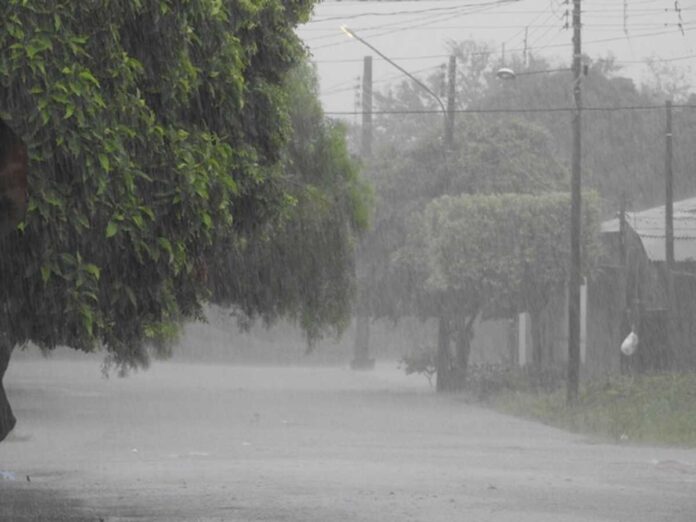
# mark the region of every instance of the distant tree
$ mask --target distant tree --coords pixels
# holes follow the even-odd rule
[[[405,242],[410,228],[410,217],[424,208],[430,201],[444,195],[513,193],[533,193],[566,190],[568,186],[567,172],[555,159],[549,145],[550,139],[542,128],[516,120],[491,119],[472,115],[459,120],[452,149],[445,151],[441,140],[442,126],[432,128],[411,140],[398,140],[393,135],[406,128],[386,121],[379,127],[373,159],[365,165],[365,171],[375,188],[375,213],[371,230],[364,238],[359,258],[364,268],[359,287],[364,289],[371,316],[396,319],[406,316],[417,316],[442,318],[439,344],[448,343],[449,333],[444,327],[450,325],[462,343],[470,331],[465,323],[453,323],[445,317],[445,309],[465,305],[452,294],[437,296],[444,304],[440,314],[435,302],[425,303],[417,281],[393,259]],[[388,135],[383,141],[382,134]]]
[[[392,281],[394,275],[390,256],[403,245],[407,233],[409,216],[425,207],[430,201],[443,195],[516,192],[525,193],[564,190],[568,185],[567,172],[554,158],[548,146],[550,139],[541,128],[514,120],[506,122],[470,116],[456,129],[453,150],[445,151],[441,146],[441,129],[431,130],[430,134],[409,144],[399,144],[390,139],[385,145],[379,140],[372,161],[366,165],[366,175],[370,177],[375,190],[375,215],[370,233],[366,235],[364,253],[372,274],[373,307],[378,315],[398,316],[408,311],[408,304],[400,305],[398,295],[404,284]],[[387,287],[382,289],[380,282]]]
[[[568,193],[547,193],[542,195],[518,194],[444,196],[432,201],[412,219],[406,243],[397,258],[414,282],[422,314],[440,317],[441,328],[456,334],[456,356],[453,364],[448,368],[448,344],[441,341],[438,347],[438,388],[447,389],[461,385],[467,368],[475,319],[482,317],[506,317],[525,311],[530,313],[533,325],[540,325],[540,315],[554,292],[561,290],[568,277],[570,199]],[[586,197],[583,252],[586,271],[596,255],[595,230],[597,226],[595,199]],[[542,356],[541,335],[538,330],[533,332],[535,365],[540,366]]]
[[[305,60],[305,51],[293,28],[308,18],[313,0],[246,2],[198,0],[187,2],[76,2],[57,6],[45,0],[9,1],[3,8],[3,30],[0,34],[0,118],[28,143],[30,162],[30,202],[25,220],[1,242],[0,260],[0,380],[13,347],[31,340],[47,351],[60,344],[90,352],[102,346],[120,369],[149,363],[149,347],[165,355],[182,321],[202,316],[202,304],[211,298],[270,319],[282,314],[297,318],[311,338],[327,327],[341,328],[350,288],[347,272],[352,232],[363,225],[360,186],[342,143],[342,130],[322,118],[305,71],[288,80],[288,71]],[[317,254],[310,268],[297,265],[301,249]],[[12,428],[12,414],[0,417],[0,440]],[[211,287],[222,279],[217,270],[224,270],[226,285]],[[289,264],[279,271],[273,264]]]
[[[604,111],[585,111],[583,118],[583,185],[598,192],[604,215],[616,212],[624,195],[635,209],[660,204],[664,202],[664,183],[660,174],[664,168],[664,138],[665,126],[664,101],[672,96],[681,101],[688,99],[689,89],[680,78],[680,72],[657,62],[652,62],[652,77],[644,86],[623,74],[619,65],[612,58],[595,60],[585,57],[589,73],[581,79],[584,106],[611,108]],[[552,148],[563,164],[570,164],[572,149],[570,114],[543,110],[573,106],[570,72],[542,60],[535,60],[525,66],[519,57],[513,57],[511,65],[519,74],[513,81],[498,80],[490,82],[489,88],[475,104],[476,109],[534,109],[538,111],[517,117],[547,129],[552,137]],[[674,146],[675,184],[682,194],[696,195],[696,179],[689,175],[696,167],[696,155],[685,139],[696,127],[696,109],[685,108],[674,111]],[[644,107],[657,107],[651,111]]]

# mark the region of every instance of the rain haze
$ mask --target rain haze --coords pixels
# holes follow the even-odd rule
[[[7,3],[0,37],[0,521],[339,521],[691,522],[696,519],[696,78],[696,3],[682,0],[448,0],[111,2],[57,6],[33,0]]]

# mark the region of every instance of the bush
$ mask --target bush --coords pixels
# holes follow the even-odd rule
[[[565,369],[558,365],[546,368],[539,369],[528,367],[512,367],[500,364],[477,364],[468,366],[467,370],[460,378],[464,380],[462,389],[480,401],[486,401],[504,392],[535,392],[539,391],[550,392],[563,387],[565,380]],[[405,356],[401,359],[400,364],[407,375],[415,373],[424,375],[432,386],[434,377],[437,373],[437,357],[436,352],[433,348],[425,347]]]
[[[565,382],[565,372],[562,366],[552,366],[540,369],[529,367],[514,367],[497,364],[482,364],[478,365],[470,365],[466,377],[465,390],[472,394],[478,401],[487,401],[504,392],[524,392],[528,393],[551,392],[562,388]]]
[[[437,372],[436,359],[436,353],[433,349],[427,348],[422,348],[419,350],[403,357],[400,361],[400,367],[402,367],[407,375],[418,373],[423,375],[427,378],[431,388],[433,384],[433,378]]]

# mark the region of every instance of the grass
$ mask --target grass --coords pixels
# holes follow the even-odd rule
[[[517,391],[504,389],[489,398],[490,403],[497,409],[506,413],[533,419],[554,426],[576,432],[592,434],[607,437],[619,441],[696,447],[696,374],[663,374],[650,376],[614,377],[607,381],[588,383],[581,391],[577,405],[568,408],[565,403],[565,390],[560,389],[552,392]]]

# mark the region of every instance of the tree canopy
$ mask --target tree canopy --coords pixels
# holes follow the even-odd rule
[[[352,232],[365,223],[356,171],[346,155],[341,128],[324,120],[316,101],[316,90],[306,69],[287,75],[305,59],[305,52],[293,28],[309,16],[313,0],[243,2],[219,0],[62,2],[9,0],[4,7],[0,49],[0,116],[28,145],[30,161],[30,202],[25,221],[3,241],[0,268],[0,328],[12,345],[31,340],[47,350],[61,344],[88,351],[104,345],[115,363],[125,366],[147,363],[149,344],[164,350],[182,320],[200,317],[203,303],[210,298],[268,318],[283,314],[297,318],[310,335],[318,335],[324,326],[342,326],[350,292],[349,269]],[[311,272],[294,273],[300,249],[319,251],[318,240],[335,249],[317,255]],[[276,262],[285,266],[269,275],[267,269]]]
[[[533,193],[565,190],[568,186],[568,175],[566,170],[555,158],[549,146],[550,138],[540,127],[516,120],[505,122],[471,116],[457,128],[452,149],[446,151],[442,146],[440,131],[427,133],[412,139],[395,140],[392,132],[399,133],[400,126],[384,126],[385,141],[378,140],[374,157],[366,166],[366,172],[374,184],[376,196],[375,215],[371,232],[365,237],[362,260],[368,269],[374,315],[397,317],[406,314],[416,314],[412,299],[414,281],[393,262],[393,256],[405,243],[412,214],[422,210],[430,201],[445,195],[519,193]]]
[[[224,245],[214,257],[216,266],[211,272],[213,301],[234,305],[248,320],[260,316],[266,323],[282,316],[301,325],[311,343],[326,332],[337,334],[346,326],[350,318],[354,284],[354,250],[357,232],[367,227],[371,193],[367,185],[358,176],[357,166],[350,157],[346,145],[346,129],[341,123],[325,118],[318,97],[318,86],[315,72],[307,63],[291,70],[286,82],[289,99],[291,135],[282,157],[284,175],[280,185],[291,202],[281,214],[231,245]]]
[[[549,192],[541,195],[518,194],[443,196],[430,202],[423,211],[414,217],[406,243],[400,257],[423,282],[420,286],[427,291],[452,291],[464,293],[472,304],[467,307],[475,314],[487,311],[489,316],[534,310],[544,306],[549,288],[564,284],[568,277],[570,197],[568,193]],[[586,272],[596,252],[596,198],[586,197],[583,247]]]

